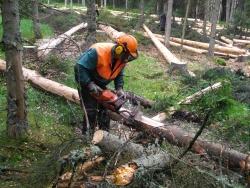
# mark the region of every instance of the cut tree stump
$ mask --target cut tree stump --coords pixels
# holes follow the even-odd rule
[[[182,62],[173,54],[160,42],[148,28],[144,23],[143,26],[143,27],[146,32],[153,42],[158,50],[159,50],[166,60],[170,65],[170,73],[174,70],[178,70],[182,73],[192,76],[196,76],[190,71],[188,71],[187,67],[187,63],[183,62]]]
[[[68,31],[62,34],[57,37],[50,40],[46,43],[39,47],[38,48],[38,58],[43,59],[47,57],[49,53],[65,40],[65,39],[70,38],[71,35],[80,30],[87,27],[87,23],[82,23],[72,28]]]
[[[133,122],[124,120],[126,119],[123,118],[130,115],[125,112],[122,112],[122,115],[110,111],[110,117],[116,120],[121,121],[127,125],[136,129],[147,133],[152,136],[160,138],[165,139],[169,142],[180,147],[187,147],[192,139],[194,135],[190,134],[176,126],[166,126],[162,123],[153,120],[145,116],[139,116],[134,118]],[[247,165],[245,161],[247,155],[232,149],[227,148],[227,147],[220,144],[213,143],[204,140],[198,139],[194,144],[191,151],[200,154],[206,154],[210,156],[214,160],[222,163],[225,167],[235,171],[244,170],[246,165],[250,167],[249,161]],[[80,102],[77,90],[63,85],[45,78],[41,76],[34,71],[24,68],[23,69],[24,79],[29,82],[33,85],[46,91],[61,96],[70,101],[80,104]],[[0,70],[5,72],[6,66],[6,62],[0,59]],[[128,111],[130,111],[126,109],[120,109]]]

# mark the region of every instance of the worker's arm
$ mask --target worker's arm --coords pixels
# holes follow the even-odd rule
[[[122,69],[122,70],[114,80],[115,88],[116,90],[121,89],[123,89],[124,81],[123,76],[124,78],[124,69]]]
[[[92,71],[96,68],[97,62],[97,53],[95,49],[89,49],[89,50],[82,54],[79,59],[75,67],[75,78],[78,83],[80,83],[81,86],[86,86],[92,81],[90,73]]]

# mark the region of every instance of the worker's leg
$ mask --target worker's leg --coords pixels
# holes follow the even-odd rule
[[[86,88],[81,88],[81,93],[83,102],[86,109],[90,126],[90,132],[92,133],[94,132],[96,127],[97,127],[97,123],[98,107],[97,101],[91,96]],[[83,127],[82,131],[84,134],[87,130],[87,125],[86,118],[84,118],[83,123]]]
[[[107,109],[100,105],[98,115],[98,121],[99,129],[106,130],[104,131],[109,131],[110,125],[110,117],[109,117]]]

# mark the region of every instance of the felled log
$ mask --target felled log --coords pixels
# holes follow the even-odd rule
[[[144,149],[142,145],[136,144],[132,142],[127,142],[119,137],[102,130],[99,130],[94,133],[94,135],[92,141],[93,144],[99,146],[102,150],[103,152],[108,153],[113,153],[120,150],[121,152],[122,158],[131,159],[140,157],[144,153]]]
[[[232,48],[223,46],[215,45],[215,51],[223,53],[230,54],[238,55],[246,53],[247,52],[243,49],[241,49],[234,47]],[[200,48],[208,50],[209,46],[209,44],[207,43],[200,42],[188,40],[186,38],[184,41],[183,39],[183,44],[191,46],[198,48]],[[180,38],[171,37],[170,40],[174,42],[182,44],[180,43],[182,43]]]
[[[73,34],[81,29],[82,29],[87,27],[87,23],[82,23],[72,28],[68,31],[62,34],[57,37],[50,40],[46,43],[39,47],[38,48],[38,58],[45,58],[52,50],[66,39],[68,38]]]
[[[134,159],[132,161],[115,169],[113,173],[107,177],[109,182],[111,182],[116,185],[126,185],[132,182],[134,177],[137,172],[140,172],[142,176],[143,174],[156,169],[161,169],[167,166],[170,160],[169,155],[165,152],[156,150],[156,152],[151,150],[146,152],[146,150],[141,145],[130,142],[127,142],[114,135],[102,130],[99,130],[94,133],[92,143],[99,146],[104,152],[108,151],[109,153],[120,152],[122,157],[120,158],[128,160]],[[96,178],[94,180],[103,181],[103,178]],[[92,176],[92,182],[94,179]]]
[[[218,89],[222,87],[222,83],[221,82],[217,82],[219,83],[216,83],[211,86],[205,88],[195,93],[190,96],[189,96],[182,100],[177,103],[179,105],[185,105],[190,104],[194,101],[198,100],[199,99],[206,94],[210,92]],[[156,121],[161,122],[165,121],[168,116],[173,114],[176,110],[176,108],[175,107],[171,107],[167,110],[168,112],[169,113],[165,113],[163,112],[158,114],[152,118],[152,119]]]
[[[115,120],[119,120],[124,122],[125,124],[138,130],[143,131],[147,133],[152,136],[165,139],[171,143],[178,146],[182,147],[186,147],[192,139],[193,135],[189,134],[183,130],[178,127],[174,126],[166,126],[162,123],[153,120],[145,116],[139,116],[134,118],[133,122],[124,120],[126,119],[123,118],[130,115],[125,112],[122,112],[122,115],[110,111],[110,116]],[[192,149],[193,152],[201,154],[207,153],[211,158],[217,161],[221,160],[222,164],[226,167],[233,170],[238,171],[243,168],[243,164],[247,156],[247,155],[239,152],[235,150],[229,149],[225,146],[198,139],[193,146]],[[48,92],[61,96],[70,101],[80,104],[80,102],[77,90],[71,88],[50,80],[43,78],[34,71],[24,68],[23,67],[24,79],[32,83],[38,87]],[[0,60],[0,70],[5,72],[6,65],[4,60]],[[122,110],[127,110],[126,108]]]
[[[220,39],[226,43],[232,46],[233,45],[233,41],[223,36],[221,36]]]
[[[102,25],[104,24],[99,24],[99,28],[105,32],[112,40],[114,40],[120,36],[126,33],[123,32],[119,32],[111,27],[112,26]]]
[[[242,49],[240,49],[236,47],[227,47],[223,46],[215,45],[215,55],[228,56],[235,58],[240,54],[244,54],[246,51]],[[206,43],[184,39],[183,41],[183,45],[189,46],[197,49],[198,48],[202,48],[199,50],[205,50],[201,52],[203,53],[207,53],[208,51],[209,45],[210,44]],[[180,38],[170,37],[170,40],[173,42],[180,44],[182,43]],[[159,39],[164,40],[164,36],[159,34],[153,34]]]
[[[170,72],[172,72],[174,70],[180,70],[181,73],[187,74],[191,76],[195,76],[193,72],[188,71],[187,67],[187,63],[183,62],[182,62],[173,54],[160,42],[148,28],[144,23],[143,26],[143,27],[146,32],[153,42],[158,50],[159,50],[166,60],[170,65]]]
[[[246,44],[246,45],[250,44],[250,40],[237,39],[233,39],[234,44],[235,43]]]

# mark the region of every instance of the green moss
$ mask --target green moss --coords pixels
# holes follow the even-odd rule
[[[226,66],[226,61],[224,59],[220,58],[218,58],[218,57],[214,59],[215,64],[223,66]]]

